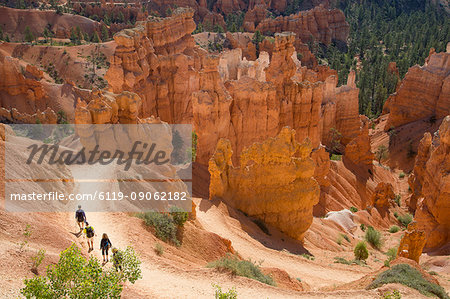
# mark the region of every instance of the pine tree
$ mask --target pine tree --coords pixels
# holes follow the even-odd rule
[[[104,24],[102,27],[101,36],[103,42],[107,41],[108,39],[109,41],[109,33],[107,28]]]
[[[35,38],[29,26],[26,26],[25,29],[25,40],[26,42],[30,42],[30,43],[34,41]]]
[[[78,44],[78,37],[74,28],[72,26],[71,30],[70,37],[71,42],[74,44]]]
[[[78,26],[76,26],[75,33],[78,46],[80,43],[81,45],[81,40],[85,39],[84,38],[81,28]]]
[[[93,35],[91,40],[92,40],[93,43],[100,43],[100,38],[97,32],[98,31],[94,31]]]
[[[3,30],[1,26],[0,27],[0,40],[3,40]]]

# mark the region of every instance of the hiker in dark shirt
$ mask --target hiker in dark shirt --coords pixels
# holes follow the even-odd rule
[[[78,209],[75,214],[75,218],[80,229],[80,233],[84,228],[84,226],[87,219],[86,218],[85,212],[81,209],[81,204],[80,206],[79,204]]]
[[[108,237],[106,233],[103,233],[103,235],[100,244],[100,249],[102,250],[103,262],[107,262],[109,261],[108,256],[108,251],[112,244]],[[105,258],[106,255],[106,260]]]

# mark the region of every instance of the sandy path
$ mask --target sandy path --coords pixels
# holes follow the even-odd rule
[[[315,290],[321,287],[337,285],[356,280],[365,275],[364,271],[360,273],[354,270],[333,269],[332,267],[310,262],[302,257],[285,252],[276,250],[266,247],[243,231],[239,221],[223,214],[218,206],[210,205],[207,211],[201,211],[201,209],[197,211],[197,217],[206,230],[212,231],[219,235],[232,241],[233,246],[243,258],[255,260],[264,260],[262,266],[267,267],[274,267],[285,270],[293,277],[299,277],[311,286]]]

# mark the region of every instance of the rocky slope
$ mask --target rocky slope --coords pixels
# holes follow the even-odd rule
[[[2,27],[4,36],[8,35],[11,41],[24,41],[24,33],[27,26],[30,28],[32,33],[36,36],[41,36],[45,28],[54,32],[56,38],[69,38],[71,30],[75,24],[81,28],[84,32],[91,34],[95,31],[100,31],[100,23],[82,16],[63,13],[61,16],[54,11],[45,11],[25,9],[16,9],[5,7],[0,7],[0,26]]]

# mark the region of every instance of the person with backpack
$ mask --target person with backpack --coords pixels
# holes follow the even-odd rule
[[[102,238],[100,244],[100,249],[102,250],[103,262],[108,262],[108,251],[112,244],[108,237],[106,233],[103,233]],[[105,256],[106,254],[106,258],[105,260]]]
[[[78,205],[78,209],[75,214],[75,218],[80,229],[80,234],[84,228],[84,225],[86,222],[87,221],[85,213],[81,208],[81,205]]]
[[[113,248],[112,250],[113,254],[113,264],[115,268],[116,271],[122,271],[122,261],[123,259],[122,254],[117,248]]]
[[[86,226],[84,230],[87,240],[87,241],[89,248],[89,252],[93,250],[94,250],[93,245],[93,241],[95,234],[94,228],[87,222],[86,221]]]

